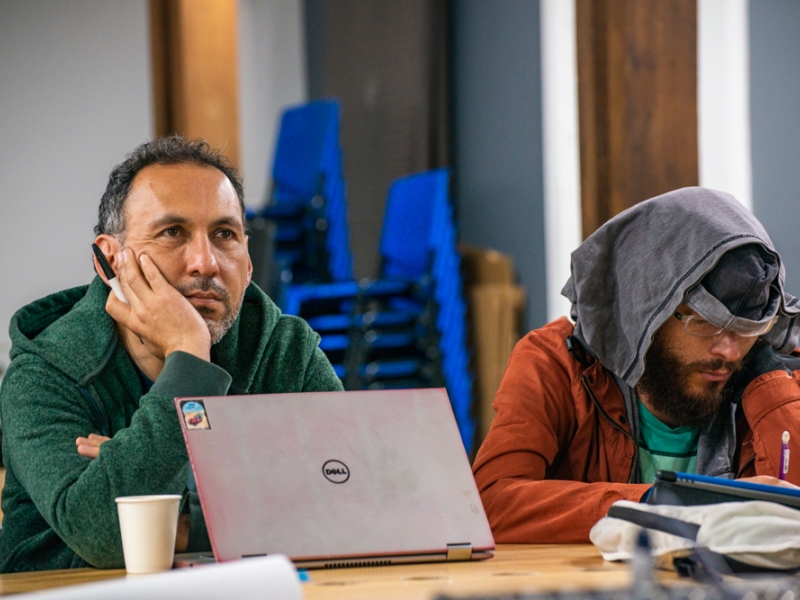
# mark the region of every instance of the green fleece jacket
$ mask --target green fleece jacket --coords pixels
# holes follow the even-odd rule
[[[2,449],[7,470],[2,499],[4,518],[0,539],[0,572],[84,567],[116,568],[124,565],[115,497],[148,494],[183,494],[190,468],[173,398],[187,396],[341,390],[341,384],[318,345],[319,338],[302,319],[284,315],[255,284],[247,288],[240,316],[225,337],[212,348],[212,363],[178,351],[168,356],[163,371],[147,393],[135,367],[118,338],[112,320],[105,311],[108,289],[98,277],[90,285],[67,290],[34,302],[18,311],[11,320],[11,362],[0,390],[0,411],[4,432]],[[75,439],[93,432],[109,436],[96,459],[83,458],[76,451]]]

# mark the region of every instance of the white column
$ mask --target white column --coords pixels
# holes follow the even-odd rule
[[[547,310],[549,320],[569,314],[570,302],[559,293],[570,275],[570,254],[581,242],[581,217],[577,61],[575,0],[540,0],[541,53],[542,71],[543,153]]]
[[[699,169],[700,185],[731,193],[752,211],[752,172],[749,85],[749,47],[748,0],[698,0],[698,115]]]

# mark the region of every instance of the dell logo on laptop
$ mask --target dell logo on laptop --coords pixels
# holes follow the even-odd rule
[[[338,484],[346,482],[349,478],[350,474],[348,467],[343,462],[336,460],[329,460],[322,466],[322,471],[325,478],[334,483]]]

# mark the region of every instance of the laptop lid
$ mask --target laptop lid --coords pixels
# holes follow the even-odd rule
[[[301,393],[175,399],[216,560],[227,560],[274,553],[284,553],[303,566],[335,566],[339,564],[382,564],[453,559],[488,558],[495,546],[445,389],[438,389]]]

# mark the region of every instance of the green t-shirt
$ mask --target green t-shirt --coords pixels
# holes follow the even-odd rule
[[[652,483],[657,470],[665,470],[689,473],[696,473],[697,450],[699,433],[699,428],[687,426],[679,427],[674,429],[663,423],[648,410],[643,404],[639,401],[640,449],[639,473],[641,483]]]

